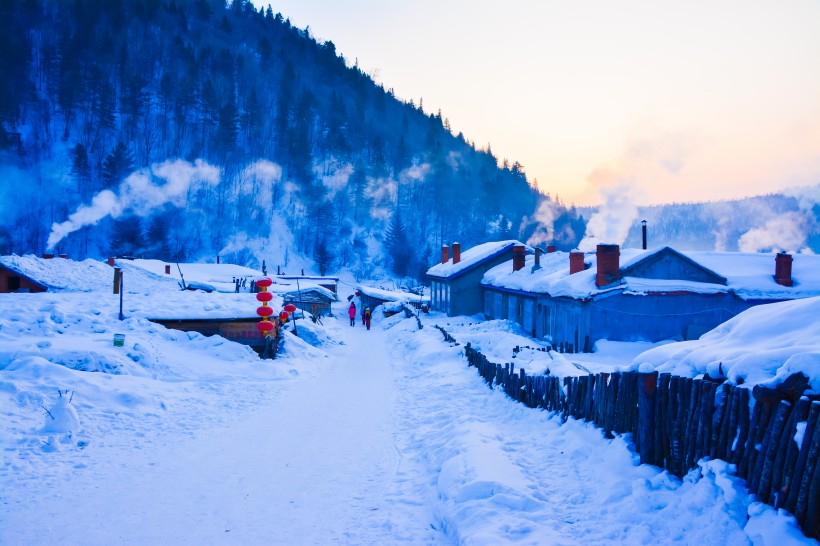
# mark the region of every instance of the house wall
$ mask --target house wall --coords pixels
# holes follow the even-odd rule
[[[527,334],[536,337],[536,295],[528,295],[490,288],[483,287],[484,314],[485,318],[510,320],[518,323]]]
[[[666,339],[695,339],[744,310],[755,305],[730,294],[678,294],[632,295],[620,293],[611,296],[585,301],[568,298],[540,297],[537,302],[536,321],[536,337],[550,336],[554,345],[574,352],[590,350],[595,341],[602,339],[617,341],[647,341],[654,342]]]
[[[12,271],[4,269],[0,269],[0,293],[5,293],[21,291],[26,292],[44,292],[47,290],[41,286],[36,284]]]

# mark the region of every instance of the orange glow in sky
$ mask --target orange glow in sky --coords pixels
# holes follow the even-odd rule
[[[522,163],[529,178],[536,178],[541,188],[566,202],[586,205],[599,203],[598,187],[626,183],[634,187],[641,204],[722,199],[773,192],[787,187],[820,183],[820,2],[815,0],[773,1],[655,1],[565,0],[488,2],[483,0],[347,1],[282,0],[271,6],[321,41],[331,40],[351,65],[357,59],[360,67],[402,99],[422,100],[426,112],[442,111],[453,128],[483,148],[489,143],[497,156]]]

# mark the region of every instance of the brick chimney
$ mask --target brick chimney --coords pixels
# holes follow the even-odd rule
[[[446,264],[449,260],[449,247],[446,245],[442,245],[441,252],[441,262],[442,264]]]
[[[534,272],[540,269],[541,269],[540,260],[541,255],[543,251],[542,250],[541,248],[537,247],[535,249],[535,257],[534,262],[535,262],[532,268],[531,267],[531,272]]]
[[[52,259],[54,258],[54,254],[52,253],[43,253],[42,256],[43,259]]]
[[[108,265],[114,267],[115,265],[115,258],[113,257],[109,257],[107,261]]]
[[[546,252],[549,253],[553,253],[557,251],[556,246],[552,245],[548,245],[546,248]]]
[[[59,257],[63,259],[68,259],[68,254],[61,253],[60,255],[59,253]]]
[[[792,267],[793,257],[785,252],[781,252],[776,255],[775,273],[774,277],[776,282],[777,283],[783,286],[789,287],[793,286],[792,271]]]
[[[513,256],[513,271],[517,271],[523,268],[525,264],[526,254],[526,247],[522,245],[517,245],[512,248]]]
[[[620,277],[619,272],[619,245],[599,244],[596,250],[597,265],[596,286],[601,287],[612,283],[618,281]]]
[[[585,267],[584,260],[584,253],[579,251],[571,251],[569,256],[570,270],[570,275],[580,272],[584,271]]]
[[[460,262],[460,243],[456,242],[452,243],[453,264],[456,264]]]

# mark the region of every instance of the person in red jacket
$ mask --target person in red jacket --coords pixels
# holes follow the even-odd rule
[[[364,320],[367,330],[370,330],[371,320],[371,312],[369,308],[365,306],[364,311]]]
[[[355,325],[356,311],[356,307],[354,302],[351,302],[348,312],[348,314],[350,321],[350,325],[353,326]]]

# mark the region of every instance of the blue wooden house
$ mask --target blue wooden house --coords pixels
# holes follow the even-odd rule
[[[617,245],[599,245],[595,253],[548,253],[536,264],[534,258],[514,273],[507,263],[487,271],[480,284],[483,290],[484,314],[487,318],[513,320],[532,336],[549,340],[555,347],[568,352],[590,351],[594,342],[600,339],[619,341],[650,341],[694,339],[753,305],[820,295],[820,256],[806,255],[733,253],[727,252],[680,252],[669,247],[652,250],[620,250]]]

